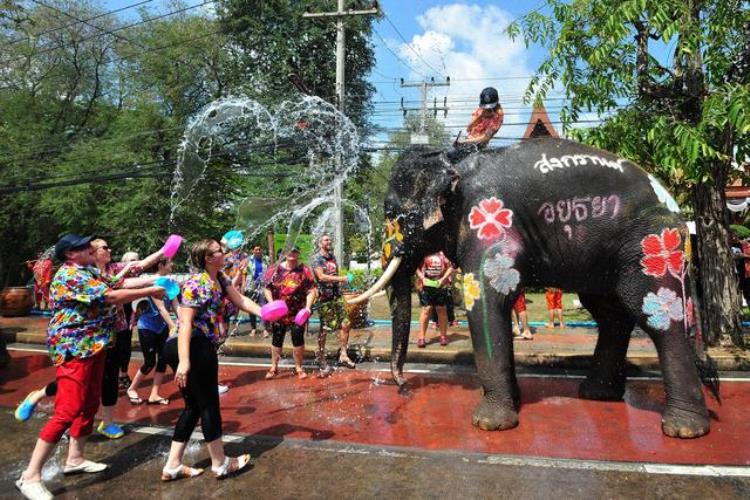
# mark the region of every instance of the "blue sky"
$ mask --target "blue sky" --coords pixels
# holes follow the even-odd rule
[[[439,87],[430,92],[430,103],[435,97],[441,105],[444,98],[448,99],[449,113],[443,120],[454,135],[467,121],[482,88],[491,85],[499,90],[506,113],[506,124],[498,135],[498,144],[512,142],[525,131],[531,110],[520,101],[530,76],[545,54],[538,48],[526,48],[521,41],[511,41],[503,31],[509,22],[531,11],[543,8],[544,2],[537,0],[501,1],[381,0],[380,5],[386,16],[375,24],[374,43],[377,63],[370,77],[377,90],[372,122],[386,130],[400,127],[404,124],[399,101],[404,98],[408,107],[417,107],[420,103],[420,93],[418,88],[400,88],[400,78],[413,82],[434,77],[436,81],[443,81],[447,75],[451,78],[451,87]],[[552,92],[546,104],[552,120],[556,122],[562,101],[560,89]],[[133,4],[137,0],[104,0],[104,7],[110,10]],[[164,0],[153,0],[146,6],[163,11],[170,10],[170,4]],[[388,137],[384,131],[370,142],[378,144]],[[124,17],[135,16],[134,9],[119,14]],[[189,5],[199,4],[203,0],[188,0]],[[331,0],[331,9],[335,8],[336,0]],[[582,119],[595,118],[585,114]]]

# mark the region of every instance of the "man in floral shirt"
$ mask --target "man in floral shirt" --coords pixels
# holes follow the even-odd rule
[[[104,351],[110,341],[116,316],[115,305],[145,297],[163,297],[163,289],[155,287],[113,290],[110,282],[94,266],[94,251],[90,237],[68,234],[60,239],[55,246],[55,256],[64,263],[53,278],[50,289],[50,301],[54,312],[48,328],[48,346],[56,371],[58,390],[55,401],[54,413],[41,431],[28,466],[16,482],[16,486],[26,498],[53,498],[41,481],[41,470],[65,431],[69,429],[70,441],[67,459],[63,468],[65,474],[80,472],[102,472],[107,465],[84,460],[85,438],[91,433],[101,394],[105,356]]]
[[[281,355],[283,343],[287,328],[291,328],[294,360],[297,374],[300,379],[307,378],[302,366],[304,354],[304,335],[305,325],[299,325],[295,323],[295,317],[299,311],[305,308],[310,311],[316,297],[316,289],[312,271],[298,260],[300,251],[297,247],[292,247],[288,252],[285,259],[276,265],[269,268],[263,278],[265,285],[264,293],[267,301],[283,300],[289,309],[287,315],[272,324],[272,367],[266,375],[267,379],[275,377],[278,372],[278,365]]]

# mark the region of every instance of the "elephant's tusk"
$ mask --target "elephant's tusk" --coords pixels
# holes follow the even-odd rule
[[[369,299],[376,293],[385,288],[397,270],[401,262],[401,257],[394,257],[390,262],[380,279],[369,289],[363,293],[345,301],[349,304],[357,304]]]

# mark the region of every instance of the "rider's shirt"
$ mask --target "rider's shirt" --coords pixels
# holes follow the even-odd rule
[[[486,137],[490,138],[496,134],[503,122],[504,115],[502,107],[498,106],[492,116],[488,118],[483,117],[482,114],[484,110],[479,108],[473,112],[470,124],[467,128],[468,138]]]

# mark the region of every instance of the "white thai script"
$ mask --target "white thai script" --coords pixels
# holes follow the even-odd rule
[[[534,168],[545,174],[553,170],[575,166],[592,165],[602,166],[623,172],[623,165],[624,159],[610,160],[598,156],[590,155],[566,155],[559,157],[551,157],[548,159],[544,153],[541,159],[534,164]]]

